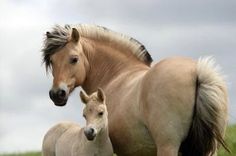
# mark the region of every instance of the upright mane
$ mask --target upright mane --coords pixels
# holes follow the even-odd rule
[[[52,55],[67,44],[71,35],[72,29],[73,27],[77,29],[79,32],[80,36],[96,40],[100,40],[113,43],[121,46],[125,49],[124,54],[126,52],[130,52],[139,60],[145,64],[149,66],[150,66],[151,62],[153,61],[151,56],[146,49],[145,46],[135,39],[133,38],[120,33],[118,33],[104,27],[99,26],[95,25],[79,24],[81,25],[70,26],[72,25],[66,25],[63,27],[58,25],[54,26],[51,32],[46,32],[46,37],[44,42],[44,46],[42,50],[43,54],[43,60],[45,63],[47,69],[50,65],[50,56]]]

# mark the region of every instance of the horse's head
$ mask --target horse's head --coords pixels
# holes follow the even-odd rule
[[[85,62],[86,58],[83,52],[82,47],[80,43],[80,36],[78,30],[69,26],[62,27],[56,26],[51,32],[47,32],[46,35],[45,45],[43,50],[44,54],[44,60],[47,69],[51,68],[52,73],[53,77],[53,85],[49,93],[50,97],[56,106],[64,106],[66,103],[69,95],[73,90],[76,87],[82,84],[85,79],[86,73],[85,66]]]
[[[84,133],[88,140],[94,140],[97,134],[106,128],[108,123],[108,118],[107,120],[108,115],[106,106],[105,101],[105,96],[104,92],[100,89],[98,89],[98,91],[89,96],[84,92],[82,91],[81,90],[80,95],[81,99],[86,106],[83,111],[83,115],[86,120],[86,126],[84,129]]]

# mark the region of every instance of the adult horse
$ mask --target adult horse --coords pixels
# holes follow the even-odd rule
[[[100,87],[104,90],[107,97],[107,104],[109,115],[109,134],[115,151],[118,155],[127,156],[152,156],[156,155],[161,156],[177,156],[179,151],[184,155],[199,156],[214,155],[219,145],[225,146],[223,138],[227,122],[227,95],[225,82],[217,70],[212,59],[206,58],[195,61],[189,58],[178,57],[165,59],[151,66],[152,59],[148,52],[142,44],[134,39],[107,29],[103,27],[88,25],[78,25],[74,27],[67,25],[65,27],[55,26],[51,31],[46,33],[46,37],[43,50],[43,58],[47,69],[51,67],[53,78],[53,86],[49,93],[50,97],[57,106],[65,106],[69,95],[75,87],[80,86],[89,94],[95,91]]]

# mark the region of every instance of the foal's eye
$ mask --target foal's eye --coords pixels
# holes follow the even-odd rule
[[[98,115],[101,116],[103,115],[103,112],[99,112]]]
[[[83,115],[83,116],[86,120],[86,115],[84,114]]]
[[[72,64],[76,64],[78,62],[78,58],[76,57],[74,57],[70,59],[70,63]]]

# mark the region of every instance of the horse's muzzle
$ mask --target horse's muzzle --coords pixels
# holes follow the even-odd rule
[[[93,128],[85,128],[84,131],[84,133],[87,139],[90,141],[94,140],[94,139],[96,136],[96,130]]]
[[[52,90],[49,91],[49,96],[52,101],[53,101],[56,106],[62,106],[66,105],[68,99],[66,93],[66,91],[61,89],[60,89],[56,91]]]

